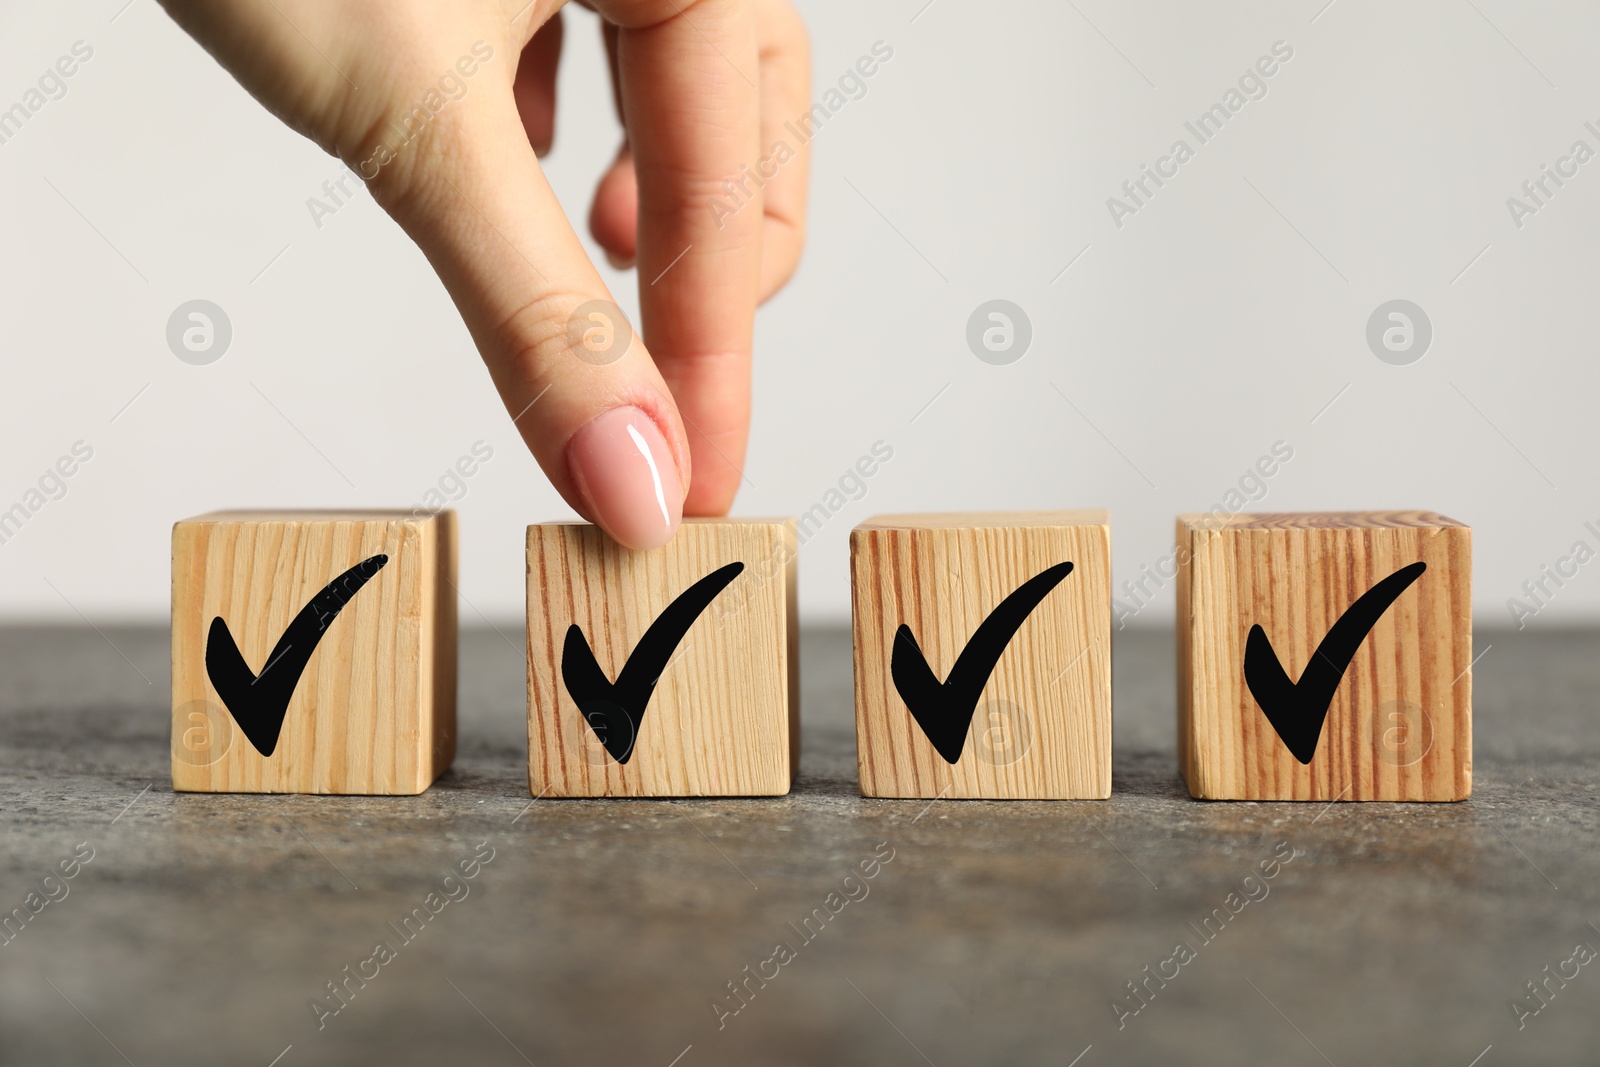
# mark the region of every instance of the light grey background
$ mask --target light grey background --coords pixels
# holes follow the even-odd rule
[[[1600,76],[1592,57],[1600,13],[1577,5],[1456,0],[1396,5],[1367,0],[1211,4],[828,2],[801,3],[812,30],[816,97],[880,40],[895,54],[815,138],[811,240],[799,275],[759,316],[754,429],[738,514],[800,513],[820,501],[879,439],[894,456],[802,549],[802,610],[811,620],[848,614],[848,528],[878,511],[1110,506],[1118,586],[1168,553],[1174,513],[1213,506],[1277,440],[1295,450],[1253,509],[1435,508],[1476,526],[1476,607],[1483,622],[1511,622],[1505,601],[1581,539],[1600,549],[1595,449],[1593,327],[1600,160],[1588,164],[1518,229],[1505,201],[1581,138],[1600,151]],[[0,331],[7,360],[0,398],[0,511],[81,439],[94,456],[0,551],[0,612],[12,617],[160,618],[167,612],[171,521],[220,506],[411,506],[479,439],[495,449],[461,501],[463,619],[521,615],[524,524],[570,514],[523,450],[455,312],[421,256],[365,195],[316,226],[305,204],[341,167],[266,114],[149,0],[6,6],[0,47],[0,110],[14,103],[80,39],[95,55],[0,151]],[[592,15],[571,9],[552,182],[580,221],[617,138]],[[1414,300],[1432,318],[1432,348],[1409,367],[1381,363],[1365,343],[1368,315],[1390,299]],[[208,367],[179,362],[164,340],[172,309],[193,298],[215,301],[233,322],[231,350]],[[1015,301],[1032,319],[1032,348],[1012,365],[982,363],[965,344],[968,314],[990,299]],[[1280,40],[1294,55],[1208,145],[1184,129]],[[1183,137],[1195,156],[1119,229],[1106,200]],[[1530,626],[1600,615],[1600,563],[1560,587]],[[633,275],[607,273],[620,305],[636,310]],[[1137,621],[1171,618],[1170,584]]]

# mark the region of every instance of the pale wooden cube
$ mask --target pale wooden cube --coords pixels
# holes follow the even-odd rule
[[[456,514],[394,511],[233,511],[208,514],[174,524],[172,547],[172,769],[174,790],[209,792],[408,795],[422,793],[451,763],[455,752],[456,649]]]
[[[856,527],[851,537],[856,723],[860,786],[863,796],[912,798],[1105,799],[1111,790],[1111,620],[1109,515],[1103,510],[1015,513],[967,513],[878,516]]]
[[[1471,532],[1468,526],[1429,511],[1388,512],[1181,516],[1178,521],[1178,745],[1181,770],[1193,796],[1212,799],[1454,801],[1471,793]]]
[[[593,525],[571,522],[531,525],[527,531],[527,588],[529,784],[534,797],[667,796],[757,796],[786,794],[798,769],[799,747],[795,524],[793,519],[688,519],[668,544],[646,552],[625,548]]]

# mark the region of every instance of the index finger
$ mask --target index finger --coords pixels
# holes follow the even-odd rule
[[[763,205],[754,170],[760,147],[760,72],[755,17],[746,0],[604,0],[596,5],[602,15],[619,26],[617,48],[623,106],[638,179],[638,258],[643,334],[687,426],[694,474],[684,507],[686,513],[725,514],[742,479],[750,410],[750,367],[754,314],[759,294]]]

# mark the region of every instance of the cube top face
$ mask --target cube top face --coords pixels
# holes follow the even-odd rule
[[[668,545],[648,551],[627,550],[597,528],[580,522],[531,525],[527,532],[529,785],[535,797],[785,795],[798,766],[797,610],[795,596],[796,536],[794,520],[687,520]]]
[[[292,525],[347,522],[362,523],[372,522],[422,524],[455,515],[453,511],[447,510],[436,513],[385,509],[224,509],[182,520],[182,524],[218,524],[273,523]]]
[[[1109,511],[1104,509],[1080,509],[1076,510],[883,514],[862,521],[855,529],[861,531],[884,530],[900,530],[1050,528],[1084,526],[1109,527]]]
[[[1427,511],[1183,517],[1178,522],[1179,755],[1191,794],[1211,799],[1448,801],[1467,798],[1471,790],[1471,528]]]
[[[1180,527],[1192,530],[1315,530],[1414,529],[1433,530],[1443,528],[1469,529],[1466,524],[1431,511],[1373,511],[1369,512],[1298,512],[1215,515],[1203,513],[1179,515]]]
[[[852,531],[851,552],[858,766],[863,796],[915,798],[1104,799],[1111,790],[1110,557],[1109,517],[1106,511],[879,516]]]
[[[182,791],[405,795],[420,793],[451,764],[455,741],[455,513],[448,511],[420,517],[409,512],[232,512],[212,513],[176,523],[173,530],[172,664],[174,789]]]

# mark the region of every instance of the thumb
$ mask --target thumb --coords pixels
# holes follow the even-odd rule
[[[578,511],[630,548],[651,548],[669,541],[679,524],[690,475],[688,442],[676,405],[643,342],[615,305],[542,173],[510,93],[490,92],[439,115],[418,138],[392,153],[393,162],[368,181],[376,198],[423,250],[458,308],[522,437],[557,491]]]

